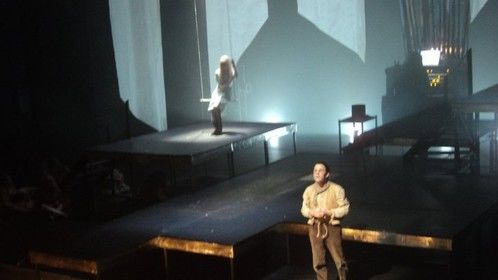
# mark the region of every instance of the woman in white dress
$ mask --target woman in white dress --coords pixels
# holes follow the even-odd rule
[[[222,124],[221,113],[223,110],[226,103],[230,100],[231,96],[231,88],[232,82],[237,75],[237,73],[235,65],[234,60],[227,55],[222,55],[220,58],[219,68],[216,69],[215,74],[216,79],[218,84],[211,94],[211,97],[208,109],[211,113],[213,125],[215,129],[212,135],[218,135],[222,134]]]

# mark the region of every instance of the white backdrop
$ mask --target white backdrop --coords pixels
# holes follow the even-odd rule
[[[145,0],[141,1],[127,0],[109,0],[109,7],[114,49],[120,96],[123,101],[129,101],[130,111],[134,116],[148,125],[158,130],[167,130],[166,105],[163,66],[160,8],[158,0]]]

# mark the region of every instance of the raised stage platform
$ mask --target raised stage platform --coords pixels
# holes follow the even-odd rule
[[[138,162],[144,162],[156,160],[164,162],[173,169],[180,166],[193,166],[221,156],[227,156],[230,175],[235,175],[235,168],[232,155],[239,150],[245,149],[259,143],[263,143],[264,160],[267,165],[270,161],[268,147],[268,142],[273,138],[278,138],[290,134],[293,138],[293,149],[296,154],[296,137],[297,125],[293,123],[270,123],[248,122],[224,122],[222,135],[211,135],[213,130],[211,122],[205,122],[145,135],[91,148],[88,151],[91,156]]]
[[[250,240],[263,233],[306,234],[305,219],[300,215],[301,197],[305,187],[311,183],[311,168],[316,160],[327,160],[332,167],[333,180],[343,185],[351,202],[350,214],[343,220],[343,238],[350,241],[429,249],[454,253],[456,240],[491,209],[498,199],[498,190],[492,178],[457,177],[438,171],[421,173],[416,170],[403,168],[399,157],[372,157],[368,159],[368,173],[358,166],[354,158],[329,154],[311,154],[307,153],[284,159],[243,175],[237,176],[205,189],[173,198],[167,201],[99,226],[71,231],[71,225],[55,227],[47,232],[32,233],[41,236],[46,236],[31,247],[29,254],[30,262],[38,267],[49,267],[69,271],[76,271],[97,276],[133,257],[136,252],[145,248],[164,248],[164,265],[168,267],[168,250],[226,258],[230,264],[230,271],[224,279],[241,278],[233,264],[250,248]],[[65,238],[54,238],[61,235]]]

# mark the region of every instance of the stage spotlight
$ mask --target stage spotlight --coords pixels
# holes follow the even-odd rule
[[[269,112],[263,117],[263,121],[266,122],[271,123],[275,123],[282,122],[282,118],[281,115],[274,112]]]
[[[346,130],[346,135],[348,135],[349,139],[349,143],[354,143],[354,140],[362,133],[361,128],[361,123],[352,123],[349,125],[347,125]]]
[[[452,152],[454,151],[454,147],[448,146],[440,146],[436,147],[433,147],[429,148],[429,151],[433,152],[448,153]]]
[[[420,54],[422,58],[422,62],[423,66],[438,66],[440,61],[440,51],[435,49],[431,49],[429,50],[424,50],[420,51]]]

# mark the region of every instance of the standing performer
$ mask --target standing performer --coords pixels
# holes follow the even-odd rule
[[[301,212],[304,217],[308,218],[309,230],[309,235],[312,251],[313,267],[319,280],[326,280],[328,276],[326,257],[327,248],[331,255],[337,269],[339,280],[346,280],[347,266],[343,252],[342,245],[342,238],[340,220],[349,212],[349,203],[345,195],[344,189],[339,185],[329,181],[330,172],[327,164],[323,162],[318,162],[314,165],[313,174],[314,184],[307,187],[304,192]]]
[[[216,69],[215,73],[216,79],[218,84],[211,94],[211,97],[208,109],[208,111],[211,111],[212,121],[215,129],[212,135],[218,135],[222,134],[222,124],[221,113],[223,110],[226,103],[230,100],[231,96],[231,87],[233,79],[237,77],[237,73],[234,61],[233,59],[226,55],[222,55],[220,58],[220,63],[219,68]]]

